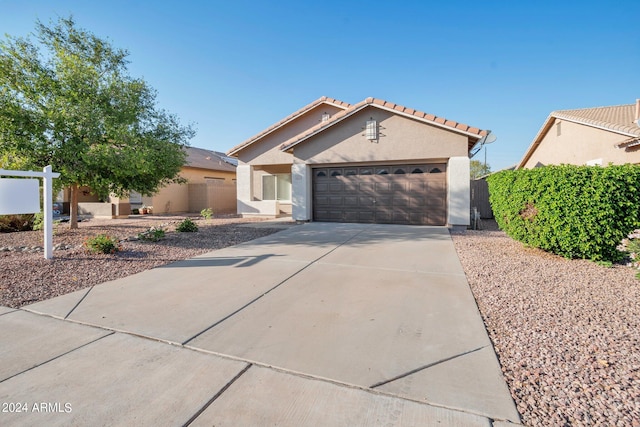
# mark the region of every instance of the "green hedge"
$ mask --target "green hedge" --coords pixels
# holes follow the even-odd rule
[[[526,244],[570,258],[586,258],[594,260],[616,261],[623,255],[615,247],[633,230],[640,227],[640,165],[628,165],[601,167],[562,165],[512,171],[503,171],[488,177],[490,201],[497,223],[509,236]]]

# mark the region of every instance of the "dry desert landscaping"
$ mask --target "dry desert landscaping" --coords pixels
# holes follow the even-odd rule
[[[483,230],[452,233],[453,241],[500,361],[505,378],[525,426],[610,425],[640,427],[640,281],[635,278],[635,270],[621,265],[608,268],[586,260],[570,260],[526,247],[508,237],[491,222],[485,221]],[[19,307],[202,253],[275,233],[278,229],[243,227],[248,219],[224,218],[196,221],[200,229],[197,233],[178,233],[173,231],[180,218],[81,221],[79,230],[69,230],[66,224],[59,225],[54,236],[54,244],[64,248],[55,251],[53,260],[45,260],[41,253],[28,248],[42,245],[42,232],[0,233],[0,306]],[[88,254],[82,246],[86,238],[103,232],[125,240],[161,223],[167,228],[167,237],[157,243],[128,240],[122,242],[122,251],[112,255]],[[8,248],[27,247],[17,251]]]

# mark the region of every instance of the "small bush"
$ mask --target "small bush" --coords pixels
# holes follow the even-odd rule
[[[43,230],[44,228],[44,216],[41,212],[35,214],[33,220],[33,224],[32,229],[35,230]]]
[[[120,250],[120,248],[117,240],[105,234],[100,234],[92,238],[88,238],[85,242],[84,245],[87,250],[92,253],[114,254]]]
[[[201,210],[200,215],[205,219],[211,219],[213,215],[213,212],[211,208],[208,208]]]
[[[488,177],[490,200],[497,223],[509,236],[526,244],[570,258],[587,258],[596,261],[618,261],[625,255],[616,248],[633,229],[640,227],[640,165],[627,165],[600,167],[563,165],[542,167],[528,170],[503,171]]]
[[[190,218],[186,218],[176,227],[176,231],[181,232],[196,232],[198,231],[198,227]]]
[[[164,238],[165,236],[165,229],[158,227],[153,227],[145,231],[138,234],[138,238],[141,240],[156,242]]]

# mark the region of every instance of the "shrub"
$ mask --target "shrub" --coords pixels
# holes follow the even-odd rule
[[[44,228],[44,216],[41,212],[39,213],[34,214],[33,221],[32,229],[35,230],[43,230]]]
[[[138,238],[141,240],[156,242],[164,238],[165,236],[165,229],[158,227],[151,227],[150,229],[145,231],[138,234]]]
[[[212,218],[213,212],[211,208],[202,209],[200,213],[203,218],[208,220]]]
[[[181,232],[196,232],[198,231],[198,227],[190,218],[186,218],[176,227],[176,231]]]
[[[85,247],[89,252],[94,253],[112,254],[118,252],[120,248],[117,240],[105,234],[100,234],[92,238],[87,238],[84,244]]]
[[[490,200],[497,223],[509,236],[526,244],[570,258],[587,258],[597,261],[617,261],[624,255],[615,248],[633,229],[640,227],[640,165],[630,165],[598,167],[563,165],[543,167],[529,170],[503,171],[488,177]]]

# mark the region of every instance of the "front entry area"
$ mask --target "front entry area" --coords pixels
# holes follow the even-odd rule
[[[313,168],[313,220],[325,222],[378,223],[446,226],[446,202],[447,194],[446,163],[434,163],[432,164],[384,165]]]

